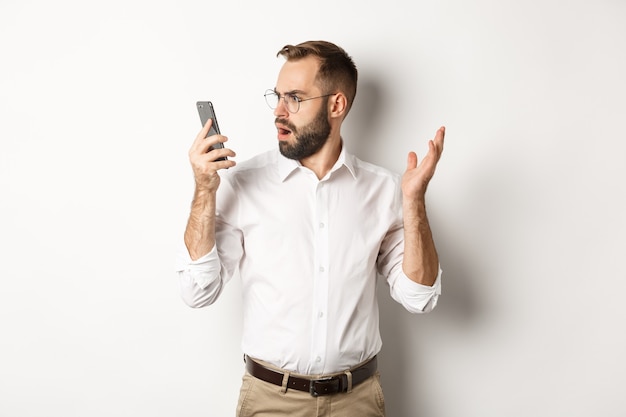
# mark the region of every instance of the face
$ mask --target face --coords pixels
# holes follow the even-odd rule
[[[328,110],[326,105],[322,105],[317,113],[317,115],[313,121],[306,125],[298,127],[287,120],[277,118],[276,123],[285,126],[281,129],[288,129],[294,140],[285,140],[279,142],[279,148],[282,155],[290,159],[299,160],[306,158],[313,155],[319,151],[327,141],[330,134],[331,128],[328,118]]]
[[[291,159],[300,160],[313,155],[321,149],[328,139],[331,131],[331,127],[328,118],[327,100],[323,98],[301,102],[298,113],[289,113],[282,99],[274,112],[276,118],[275,123],[278,131],[279,149],[284,156]],[[323,94],[315,84],[315,77],[317,73],[318,65],[317,60],[311,56],[294,62],[287,61],[283,66],[279,74],[276,91],[282,94],[294,92],[301,98],[305,99]]]

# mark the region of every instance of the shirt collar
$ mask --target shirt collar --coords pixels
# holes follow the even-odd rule
[[[278,150],[278,171],[280,179],[283,182],[296,170],[303,166],[299,161],[284,157]],[[354,156],[346,151],[343,145],[342,149],[336,162],[329,172],[331,174],[344,166],[350,173],[355,180],[357,178],[356,174]]]

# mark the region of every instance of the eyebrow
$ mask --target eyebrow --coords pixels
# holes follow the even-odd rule
[[[302,95],[306,95],[306,93],[304,91],[300,90],[295,90],[287,91],[283,93],[279,93],[274,87],[274,93],[282,95],[288,95],[286,94],[293,95],[297,95],[301,94]]]

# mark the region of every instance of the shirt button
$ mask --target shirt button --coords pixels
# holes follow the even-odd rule
[[[319,228],[321,229],[325,227],[325,224],[322,222],[319,223]]]
[[[320,272],[324,272],[325,271],[324,267],[320,267],[319,270]]]
[[[318,317],[321,318],[325,315],[324,314],[321,310],[318,314]]]
[[[317,356],[315,359],[315,361],[319,363],[320,361],[321,363],[321,357]]]

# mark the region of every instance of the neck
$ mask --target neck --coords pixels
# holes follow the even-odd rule
[[[300,163],[304,166],[312,170],[320,180],[325,177],[335,164],[338,159],[342,149],[342,141],[340,135],[331,135],[321,149],[315,154],[301,160]]]

